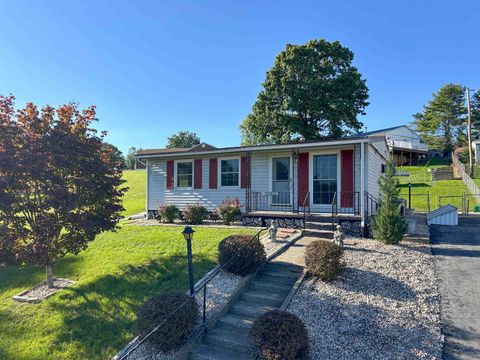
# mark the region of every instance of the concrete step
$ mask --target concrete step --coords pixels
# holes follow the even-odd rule
[[[220,318],[218,321],[218,326],[229,328],[233,330],[245,331],[249,331],[252,327],[255,318],[253,317],[241,316],[228,313]]]
[[[293,286],[293,285],[298,277],[288,277],[280,273],[271,272],[267,273],[262,273],[258,275],[258,280],[262,281],[263,282],[269,282],[273,284],[277,284],[286,285],[290,287]]]
[[[231,331],[225,328],[218,327],[208,332],[205,338],[206,343],[216,347],[222,347],[228,349],[235,349],[237,352],[245,354],[252,354],[255,350],[255,348],[251,337],[250,336],[249,332]]]
[[[280,307],[284,300],[287,294],[283,293],[282,294],[274,293],[270,293],[262,291],[248,290],[241,294],[241,299],[242,299],[248,302],[252,302],[271,306]]]
[[[251,317],[257,317],[267,312],[273,310],[278,308],[274,306],[260,304],[252,302],[248,302],[244,300],[239,300],[230,308],[230,313],[235,315]]]
[[[332,223],[332,217],[331,215],[327,216],[317,215],[311,214],[306,216],[306,220],[307,222],[326,223]]]
[[[291,288],[291,285],[287,284],[283,284],[269,281],[264,281],[257,279],[253,279],[250,283],[247,289],[248,290],[256,290],[264,292],[273,293],[284,294],[288,294]]]
[[[302,235],[308,237],[315,237],[327,239],[333,239],[333,232],[331,231],[322,230],[312,229],[304,229]]]
[[[332,226],[332,222],[306,222],[305,225],[305,229],[312,229],[328,231],[332,231],[333,227]]]
[[[267,264],[266,264],[263,270],[274,270],[283,272],[294,273],[298,274],[302,272],[303,268],[301,266],[293,264],[283,262],[279,261],[274,261]]]
[[[234,360],[249,360],[253,359],[252,354],[241,353],[221,347],[213,346],[210,344],[201,344],[192,351],[189,356],[189,360],[227,360],[225,359]]]

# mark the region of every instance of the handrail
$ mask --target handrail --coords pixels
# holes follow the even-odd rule
[[[206,320],[206,288],[208,284],[220,271],[224,269],[234,261],[235,255],[228,260],[224,263],[220,265],[211,273],[206,278],[202,280],[202,283],[198,284],[194,290],[194,294],[190,296],[194,298],[203,289],[203,306],[202,323],[200,327],[191,337],[196,337],[205,330]],[[153,329],[133,346],[126,351],[118,360],[124,360],[134,351],[147,339],[154,333],[156,332],[170,319],[182,308],[186,305],[187,301],[185,301],[179,307],[174,310]],[[246,243],[244,245],[239,251],[240,252],[245,249],[248,244],[255,239],[260,239],[260,234],[269,228],[262,228]]]
[[[306,226],[306,205],[308,202],[308,213],[310,214],[310,194],[309,190],[306,194],[302,203],[303,211],[303,221],[304,229]]]

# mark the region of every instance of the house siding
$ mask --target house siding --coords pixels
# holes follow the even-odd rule
[[[385,142],[378,142],[371,144],[367,145],[368,150],[366,151],[367,155],[366,164],[368,164],[366,174],[367,177],[366,182],[366,191],[372,195],[379,200],[380,192],[378,182],[378,178],[381,174],[382,164],[385,164],[388,152]]]

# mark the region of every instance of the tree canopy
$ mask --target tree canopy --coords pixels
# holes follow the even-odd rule
[[[167,139],[167,143],[166,148],[190,148],[196,145],[199,145],[201,141],[200,140],[196,133],[187,131],[179,131],[178,133],[174,134]]]
[[[56,109],[46,105],[40,110],[32,103],[28,103],[25,108],[14,111],[14,97],[0,97],[0,262],[21,264],[30,263],[47,268],[47,282],[50,287],[54,284],[51,269],[56,259],[71,253],[76,254],[87,247],[97,234],[107,230],[114,230],[121,217],[122,205],[122,196],[126,189],[122,189],[121,163],[112,153],[112,147],[104,145],[103,139],[106,133],[98,134],[90,125],[97,120],[94,105],[81,111],[76,104],[63,105]]]
[[[276,58],[273,67],[267,72],[265,81],[251,112],[240,126],[244,144],[277,143],[302,140],[314,140],[330,137],[339,137],[361,130],[362,124],[356,116],[365,114],[364,110],[368,103],[368,88],[357,68],[352,65],[354,53],[337,41],[313,40],[303,45],[288,45]]]
[[[457,84],[446,84],[435,93],[434,92],[433,97],[424,107],[422,113],[417,113],[413,115],[414,118],[413,125],[416,130],[424,139],[430,148],[434,148],[442,151],[446,154],[451,153],[456,146],[464,145],[465,139],[465,122],[467,113],[466,106],[465,88],[461,85]]]
[[[138,152],[142,151],[144,149],[140,148],[130,147],[126,156],[125,157],[126,168],[129,169],[135,169],[135,154]]]

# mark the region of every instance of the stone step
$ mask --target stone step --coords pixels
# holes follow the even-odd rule
[[[278,283],[269,281],[264,281],[257,279],[253,279],[250,283],[247,289],[248,290],[256,290],[264,292],[273,293],[284,294],[288,294],[291,288],[291,285],[287,284]]]
[[[230,313],[235,315],[251,317],[257,317],[267,312],[278,308],[278,307],[250,302],[243,300],[239,300],[230,308]]]
[[[275,270],[285,272],[293,273],[297,273],[298,274],[302,272],[302,267],[298,265],[276,261],[272,261],[274,262],[269,262],[266,266],[265,264],[264,270]]]
[[[216,347],[222,347],[228,349],[235,349],[237,352],[247,354],[252,354],[255,350],[252,338],[250,337],[250,333],[248,332],[231,331],[226,328],[222,328],[218,327],[208,332],[205,338],[205,342]]]
[[[278,307],[282,304],[285,299],[286,295],[285,293],[280,294],[276,293],[270,293],[261,291],[247,290],[241,295],[241,299],[246,300],[244,301],[251,302],[272,306]]]
[[[306,222],[326,223],[332,223],[332,216],[328,216],[314,215],[311,214],[306,216]]]
[[[258,280],[262,281],[263,282],[269,282],[273,284],[277,284],[286,285],[290,287],[295,283],[296,279],[297,278],[287,277],[281,274],[273,273],[263,273],[258,275]]]
[[[225,359],[234,360],[249,360],[253,359],[252,354],[241,353],[221,347],[213,346],[210,344],[201,344],[192,351],[189,356],[189,360],[227,360]]]
[[[253,317],[241,316],[228,313],[220,318],[218,321],[218,326],[230,328],[233,330],[237,329],[240,331],[248,331],[252,328],[253,324],[255,318]]]

